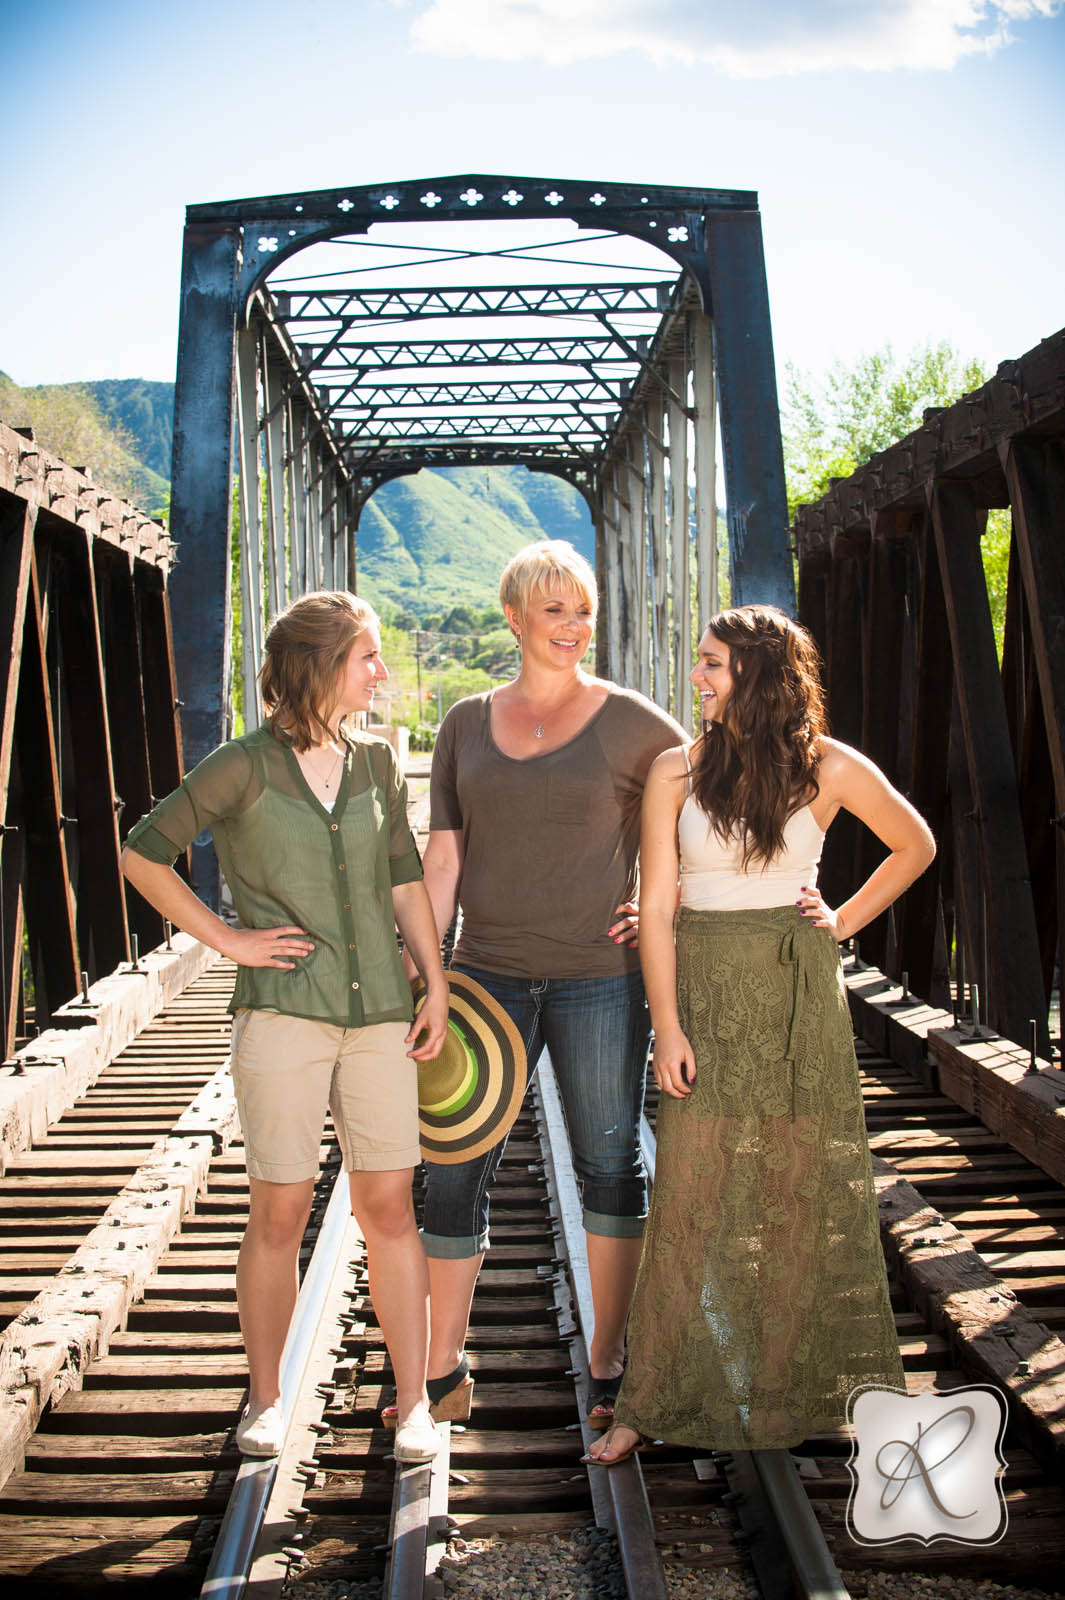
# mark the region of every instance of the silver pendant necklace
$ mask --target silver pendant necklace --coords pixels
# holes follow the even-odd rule
[[[557,715],[572,697],[574,692],[580,687],[579,682],[572,686],[559,702],[550,709],[548,715]],[[544,721],[540,718],[532,730],[532,736],[537,740],[542,740],[546,734]]]

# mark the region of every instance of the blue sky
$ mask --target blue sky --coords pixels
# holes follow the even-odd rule
[[[757,189],[760,195],[778,367],[790,360],[814,373],[891,340],[898,353],[943,338],[993,367],[1065,325],[1065,184],[1065,0],[746,0],[576,0],[188,0],[167,10],[125,0],[38,0],[33,8],[6,3],[3,27],[8,68],[0,120],[6,154],[0,188],[6,245],[0,255],[0,367],[22,384],[116,377],[173,378],[184,205],[256,194],[473,172]]]

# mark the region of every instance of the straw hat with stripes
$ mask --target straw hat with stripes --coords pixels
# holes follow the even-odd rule
[[[522,1038],[514,1023],[494,998],[477,982],[461,972],[447,971],[450,994],[448,1029],[440,1055],[418,1063],[420,1139],[424,1159],[440,1164],[456,1164],[479,1156],[505,1138],[518,1114],[527,1084],[527,1062]],[[418,1002],[425,989],[420,982],[414,990]]]

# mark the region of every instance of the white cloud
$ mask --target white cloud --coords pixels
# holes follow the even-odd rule
[[[902,67],[923,70],[950,70],[964,55],[993,52],[1011,39],[1011,24],[1058,15],[1065,0],[808,0],[800,5],[778,0],[559,0],[415,0],[418,9],[410,30],[415,45],[430,53],[513,62],[540,59],[555,68],[632,49],[660,65],[705,63],[732,77],[759,77],[839,69],[889,70]]]

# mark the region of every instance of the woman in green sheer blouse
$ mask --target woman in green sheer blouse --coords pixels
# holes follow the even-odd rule
[[[238,1306],[250,1372],[249,1404],[237,1429],[237,1444],[246,1455],[271,1456],[280,1450],[286,1426],[280,1408],[280,1359],[296,1298],[298,1252],[311,1204],[326,1105],[331,1111],[348,1170],[352,1208],[366,1240],[371,1294],[395,1372],[399,1420],[394,1451],[400,1460],[430,1460],[437,1447],[425,1390],[429,1282],[411,1200],[412,1169],[419,1159],[416,1062],[438,1054],[446,1029],[448,992],[420,862],[407,822],[405,784],[387,742],[348,731],[346,719],[371,708],[375,686],[387,676],[373,609],[347,592],[305,594],[277,618],[267,637],[261,682],[269,719],[259,730],[218,747],[131,831],[121,860],[128,880],[168,919],[237,963],[231,1065],[249,1172],[249,1218],[236,1269]],[[206,828],[211,832],[241,925],[235,927],[214,914],[172,869],[177,856]],[[417,1017],[397,947],[396,926],[428,989]]]

